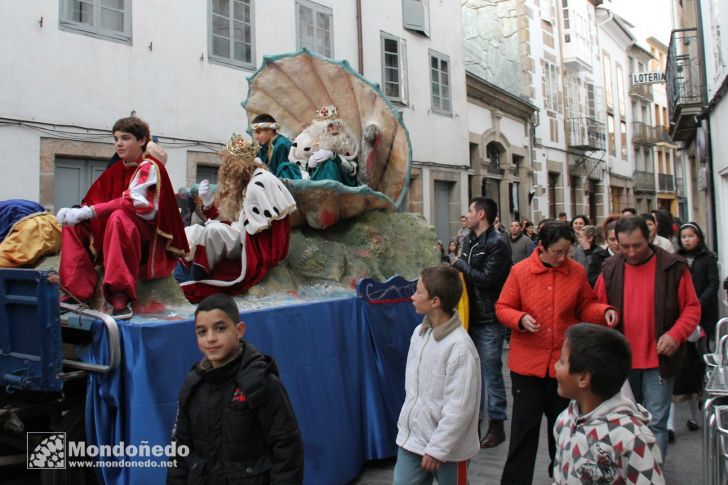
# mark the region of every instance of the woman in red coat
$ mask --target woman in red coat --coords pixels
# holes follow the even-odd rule
[[[513,267],[495,307],[498,320],[512,329],[508,364],[511,372],[513,411],[509,449],[501,484],[527,484],[532,482],[542,415],[546,414],[549,430],[553,429],[557,417],[569,402],[557,394],[554,365],[559,359],[566,328],[580,322],[607,324],[612,327],[617,324],[617,313],[614,308],[598,302],[588,283],[583,266],[567,257],[575,239],[574,230],[565,223],[553,222],[545,225],[539,233],[539,245],[530,257]],[[548,432],[549,455],[553,464],[555,448],[553,434]]]

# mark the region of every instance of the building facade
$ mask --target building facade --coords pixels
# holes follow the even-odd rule
[[[412,140],[414,168],[407,209],[422,212],[430,223],[451,233],[467,200],[467,170],[469,166],[465,80],[461,23],[434,22],[430,19],[460,18],[460,6],[453,2],[294,0],[171,0],[150,3],[131,0],[103,1],[42,0],[34,2],[11,2],[0,17],[0,44],[23,47],[2,50],[2,65],[13,66],[0,79],[0,140],[6,148],[0,169],[14,176],[0,179],[0,198],[23,198],[37,200],[50,209],[77,203],[113,153],[110,129],[115,120],[133,113],[147,121],[169,155],[168,170],[175,188],[217,175],[217,152],[234,132],[243,132],[249,124],[240,103],[247,96],[247,77],[261,64],[263,56],[292,52],[304,47],[338,60],[346,60],[368,79],[378,84],[402,112]]]

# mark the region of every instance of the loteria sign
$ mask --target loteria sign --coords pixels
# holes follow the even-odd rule
[[[651,84],[665,82],[666,80],[665,71],[659,71],[655,72],[633,73],[632,76],[632,85]]]

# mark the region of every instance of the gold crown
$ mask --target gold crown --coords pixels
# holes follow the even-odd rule
[[[257,153],[257,147],[248,141],[240,134],[233,133],[227,146],[227,151],[235,156],[254,159]]]
[[[339,118],[337,108],[333,105],[329,105],[321,108],[322,109],[317,110],[314,119],[318,121],[330,121],[335,120]]]

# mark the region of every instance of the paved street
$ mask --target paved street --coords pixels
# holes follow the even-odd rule
[[[669,447],[667,463],[664,468],[667,484],[702,484],[702,430],[692,432],[688,431],[686,425],[688,410],[686,402],[678,405],[676,421],[676,441]],[[508,441],[495,448],[481,451],[477,457],[471,462],[469,470],[469,482],[478,485],[499,483],[503,465],[507,454]],[[391,484],[395,459],[387,459],[368,463],[358,478],[351,482],[351,485],[378,485]],[[534,477],[534,485],[547,485],[551,483],[548,476],[547,469],[549,461],[546,439],[546,423],[543,419],[539,449]],[[506,372],[506,383],[509,401],[509,416],[511,407],[510,381],[509,374]],[[506,426],[507,437],[510,432],[507,421]]]

